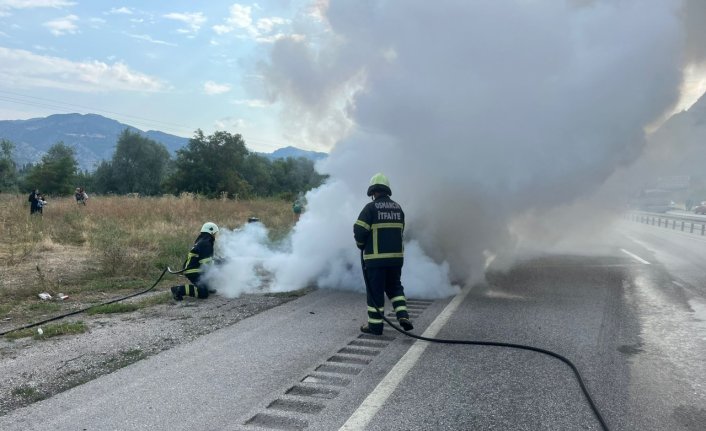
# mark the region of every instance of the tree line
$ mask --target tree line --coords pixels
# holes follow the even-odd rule
[[[39,163],[19,166],[11,158],[15,145],[6,139],[0,140],[0,191],[9,192],[28,191],[36,188],[44,193],[57,196],[72,194],[77,186],[99,194],[122,194],[135,193],[150,196],[188,192],[209,197],[227,196],[231,198],[276,197],[291,199],[298,194],[319,186],[326,178],[316,172],[312,161],[302,157],[272,160],[248,150],[241,135],[218,131],[206,136],[201,130],[197,130],[186,146],[178,150],[173,160],[163,144],[126,129],[119,137],[111,160],[101,162],[94,172],[79,170],[74,149],[60,141],[49,149]]]

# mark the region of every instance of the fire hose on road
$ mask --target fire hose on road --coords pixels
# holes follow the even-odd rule
[[[406,331],[392,323],[382,312],[381,315],[383,320],[394,329],[406,336],[424,341],[436,343],[504,347],[532,351],[547,355],[556,358],[563,362],[571,368],[588,403],[604,431],[610,431],[600,412],[593,401],[576,366],[569,360],[565,357],[557,353],[544,349],[526,345],[489,341],[461,340],[454,340],[434,338],[430,338],[414,334]],[[12,332],[34,327],[74,315],[82,313],[93,308],[114,303],[144,294],[154,289],[166,273],[179,274],[184,271],[174,271],[167,267],[162,272],[155,282],[147,289],[125,296],[114,299],[40,321],[32,323],[5,331],[0,333],[0,337]],[[375,303],[370,289],[367,275],[364,264],[363,257],[361,251],[361,260],[366,290],[376,308],[381,308]]]
[[[397,331],[409,337],[424,341],[436,343],[487,346],[492,346],[509,348],[532,351],[547,355],[556,358],[563,362],[571,368],[590,407],[600,424],[603,430],[610,431],[600,412],[592,399],[576,366],[569,360],[565,357],[557,353],[544,349],[526,345],[491,341],[458,340],[430,338],[418,335],[408,332],[392,323],[383,312],[380,314],[385,322]],[[367,293],[370,297],[376,310],[381,308],[374,300],[369,284],[362,250],[361,251],[361,264],[363,271],[363,275]]]

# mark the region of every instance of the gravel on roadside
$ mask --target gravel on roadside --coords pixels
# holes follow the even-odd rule
[[[88,327],[86,333],[53,337],[45,340],[36,340],[32,338],[20,338],[12,341],[0,336],[0,416],[56,394],[193,339],[294,299],[309,291],[305,290],[288,293],[268,294],[248,294],[231,300],[215,294],[204,300],[186,298],[182,301],[156,305],[128,313],[72,316],[67,321],[83,321]]]

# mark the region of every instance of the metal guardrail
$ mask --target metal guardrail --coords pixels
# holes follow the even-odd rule
[[[695,234],[706,235],[706,218],[696,216],[643,212],[635,211],[627,214],[626,218],[631,221],[684,232]]]

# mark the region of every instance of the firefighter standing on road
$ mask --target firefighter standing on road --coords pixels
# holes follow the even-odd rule
[[[195,297],[204,299],[216,291],[210,287],[200,278],[206,267],[214,262],[213,258],[215,237],[219,230],[218,226],[215,223],[207,222],[202,226],[201,231],[189,253],[183,267],[184,271],[183,273],[191,283],[184,285],[179,285],[171,287],[171,292],[174,299],[180,301],[186,296]]]
[[[407,310],[403,287],[400,280],[403,261],[403,247],[404,213],[400,205],[390,198],[391,193],[388,178],[379,172],[372,177],[367,193],[373,200],[364,207],[353,227],[356,244],[363,252],[363,268],[368,284],[367,298],[368,322],[360,328],[363,333],[381,335],[383,330],[384,294],[390,299],[398,321],[403,328],[408,331],[413,329]],[[375,304],[381,307],[377,310]]]

